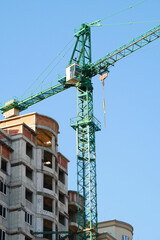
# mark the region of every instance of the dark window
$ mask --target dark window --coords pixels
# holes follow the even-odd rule
[[[3,192],[3,182],[0,181],[0,191]]]
[[[44,166],[46,166],[50,168],[52,168],[52,154],[50,152],[46,151],[44,151],[44,158],[43,162]]]
[[[52,231],[52,222],[48,220],[44,219],[43,222],[43,232],[47,232]],[[47,239],[52,240],[52,234],[43,234],[43,237]]]
[[[71,210],[69,210],[69,221],[70,223],[73,222],[77,223],[77,213]]]
[[[58,185],[56,180],[55,183],[55,192],[57,195],[57,185]]]
[[[65,195],[63,193],[59,192],[59,201],[63,203],[64,205],[65,203]]]
[[[28,224],[32,225],[32,215],[26,212],[25,213],[25,222],[29,223]]]
[[[5,218],[6,218],[6,208],[1,205],[0,206],[0,216],[1,216]]]
[[[26,177],[27,177],[32,180],[33,170],[26,166]]]
[[[44,173],[43,187],[48,189],[52,190],[52,182],[53,178],[45,174]]]
[[[6,184],[4,184],[4,183],[0,181],[0,192],[4,193],[5,195],[6,193]]]
[[[7,160],[6,162],[3,158],[1,161],[1,168],[6,174],[7,172]]]
[[[59,222],[63,225],[65,226],[65,216],[59,213]]]
[[[32,225],[32,218],[33,218],[31,214],[30,216],[30,225]]]
[[[58,169],[58,163],[56,158],[55,160],[55,170],[57,173]]]
[[[122,240],[129,240],[129,237],[122,235]]]
[[[64,185],[65,183],[65,173],[59,169],[59,179]]]
[[[4,206],[3,211],[3,217],[6,218],[6,208]]]
[[[26,155],[30,157],[32,160],[33,154],[33,146],[27,142],[26,143]]]
[[[25,240],[33,240],[31,238],[27,237],[25,237]]]
[[[4,186],[4,194],[6,194],[6,184],[2,185]]]
[[[6,238],[6,233],[2,230],[0,228],[0,240],[5,240]]]
[[[25,196],[26,199],[32,203],[33,199],[33,193],[28,189],[26,189]]]
[[[53,200],[49,198],[45,197],[43,199],[43,208],[44,210],[52,212],[53,211],[52,206],[52,204]]]

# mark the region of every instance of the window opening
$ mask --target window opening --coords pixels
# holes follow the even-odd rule
[[[70,223],[73,222],[77,223],[77,213],[71,210],[69,210],[69,221]]]
[[[0,240],[6,240],[6,234],[1,228],[0,231]]]
[[[53,178],[45,174],[44,173],[43,186],[45,188],[51,190],[53,190],[52,186],[52,182]]]
[[[129,240],[129,237],[122,235],[122,240]]]
[[[63,225],[65,226],[65,216],[60,213],[59,214],[59,222]]]
[[[26,143],[26,155],[32,159],[33,155],[33,146],[27,142]]]
[[[57,173],[58,169],[58,163],[56,158],[55,160],[55,170]]]
[[[38,128],[37,131],[37,145],[42,146],[47,148],[52,149],[52,133],[49,131],[44,129]]]
[[[0,216],[4,217],[5,219],[6,217],[6,210],[7,210],[5,206],[4,208],[1,204],[0,206]]]
[[[57,184],[58,186],[57,181],[55,181],[55,192],[57,195],[57,188],[58,190]]]
[[[25,194],[25,198],[32,203],[33,199],[33,194],[30,190],[26,188]]]
[[[44,166],[46,166],[50,168],[52,168],[52,154],[49,152],[44,150],[44,158],[43,162]]]
[[[31,225],[32,225],[32,217],[33,219],[32,215],[26,212],[25,213],[25,222],[26,222]]]
[[[59,169],[59,179],[64,185],[65,183],[65,173]]]
[[[26,177],[27,177],[32,180],[33,174],[33,170],[26,166]]]
[[[44,210],[52,212],[53,210],[53,206],[52,208],[53,203],[52,205],[53,200],[50,198],[44,197],[43,200],[43,208]]]
[[[4,193],[5,195],[6,193],[6,184],[4,184],[1,180],[0,182],[0,192]]]
[[[52,231],[52,222],[48,220],[44,219],[43,222],[43,232],[47,232]],[[43,237],[47,239],[52,240],[52,234],[43,234]]]
[[[25,237],[25,240],[33,240],[31,238],[27,237]]]
[[[3,158],[1,161],[1,170],[3,170],[6,174],[7,172],[7,160],[6,162]]]
[[[65,195],[63,193],[59,192],[59,201],[63,203],[64,205],[65,203]]]

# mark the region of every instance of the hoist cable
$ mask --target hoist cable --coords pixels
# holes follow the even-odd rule
[[[141,1],[137,3],[126,8],[114,13],[103,18],[95,21],[87,25],[93,27],[98,27],[103,25],[101,24],[100,23],[100,22],[111,17],[121,13],[134,7],[148,0],[145,0]]]
[[[32,97],[33,92],[35,95],[35,91],[38,90],[41,86],[43,83],[48,77],[55,68],[66,55],[73,46],[73,43],[71,46],[64,54],[60,59],[52,68],[48,73],[43,79],[40,83],[38,87],[34,89],[34,93],[33,91],[31,94]]]
[[[141,1],[124,9],[114,13],[106,17],[101,19],[100,21],[102,21],[106,19],[121,13],[134,7],[148,0],[144,0],[142,1]]]
[[[33,82],[26,90],[25,93],[22,94],[20,98],[24,98],[22,97],[24,96],[27,91],[28,93],[28,91],[40,78],[48,69],[53,63],[54,62],[55,62],[58,57],[59,57],[69,44],[73,41],[74,37],[65,45],[65,46],[57,55],[43,70]],[[60,62],[59,60],[58,63]],[[63,59],[62,57],[61,59]],[[50,72],[52,72],[51,70]]]
[[[147,21],[133,22],[119,23],[107,24],[103,24],[100,26],[108,26],[121,25],[130,25],[135,24],[146,23],[159,22],[160,22],[160,20],[150,20],[152,21]]]
[[[60,59],[52,68],[49,72],[41,82],[40,84],[42,84],[44,82],[54,69],[66,55],[73,46],[73,43],[71,46]]]
[[[104,118],[104,128],[106,128],[106,116],[105,103],[105,97],[104,84],[103,85],[103,104]]]

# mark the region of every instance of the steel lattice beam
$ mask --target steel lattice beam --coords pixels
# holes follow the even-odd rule
[[[30,106],[39,102],[47,98],[63,91],[71,87],[73,85],[67,85],[63,83],[61,83],[59,84],[51,87],[39,93],[29,97],[21,101],[13,101],[12,105],[10,102],[9,104],[2,107],[0,109],[2,113],[7,111],[13,108],[15,108],[19,110],[20,111],[22,111],[26,109]],[[64,76],[63,81],[65,81],[65,77]],[[58,80],[61,81],[62,79]]]
[[[100,124],[93,116],[93,100],[92,89],[86,89],[85,91],[79,88],[77,90],[78,109],[79,109],[78,113],[78,117],[72,121],[71,126],[76,130],[77,136],[77,174],[78,208],[78,221],[79,231],[82,229],[89,229],[78,236],[79,239],[97,239],[97,205],[97,192],[96,185],[97,187],[96,178],[96,163],[95,140],[95,134],[96,130],[100,130]],[[83,202],[80,203],[81,195],[83,198]]]
[[[150,30],[145,33],[134,39],[128,43],[113,51],[114,52],[109,53],[102,58],[97,60],[96,62],[92,63],[89,70],[90,74],[92,77],[98,74],[102,74],[103,72],[108,71],[108,69],[109,67],[114,65],[115,63],[116,62],[132,53],[150,43],[160,37],[160,25],[157,26]]]

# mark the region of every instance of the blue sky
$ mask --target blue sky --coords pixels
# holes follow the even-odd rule
[[[98,196],[98,215],[99,221],[117,219],[130,223],[134,228],[134,240],[142,240],[159,239],[160,193],[159,189],[160,177],[160,153],[159,149],[160,141],[160,101],[159,92],[160,88],[159,71],[160,39],[159,39],[116,63],[111,69],[105,84],[106,108],[106,128],[103,127],[103,121],[102,86],[98,76],[93,78],[94,94],[94,114],[102,123],[102,131],[96,134],[97,168]],[[56,84],[57,74],[64,72],[72,52],[72,48],[46,80],[43,81],[44,76],[36,81],[37,77],[73,37],[74,29],[80,27],[81,23],[90,22],[103,18],[139,2],[127,0],[121,1],[115,0],[111,1],[103,0],[60,1],[42,0],[6,0],[0,2],[0,84],[1,93],[0,101],[5,102],[15,97],[25,96],[40,85],[40,89],[45,89],[50,80]],[[157,20],[157,22],[139,24],[107,26],[92,28],[92,57],[94,61],[152,28],[160,23],[160,18],[159,14],[160,4],[158,0],[149,0],[137,6],[107,19],[102,24],[108,24]],[[76,189],[76,139],[74,130],[69,125],[70,118],[76,116],[76,89],[70,89],[31,107],[22,113],[37,112],[52,117],[57,120],[60,126],[59,149],[70,161],[69,168],[69,189]],[[0,119],[4,119],[1,114]]]

